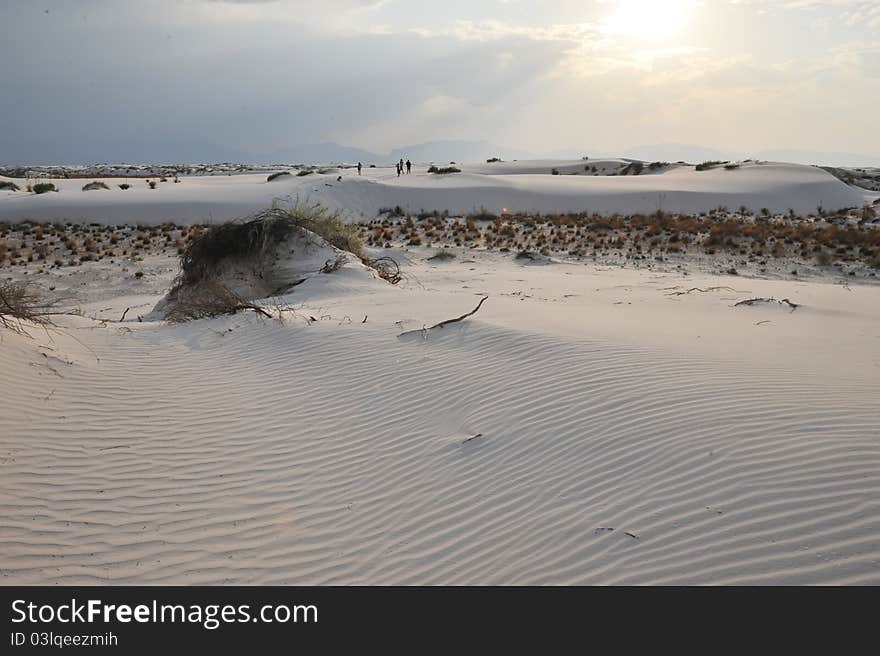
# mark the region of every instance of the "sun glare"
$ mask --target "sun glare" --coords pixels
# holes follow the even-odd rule
[[[694,0],[617,0],[615,9],[602,22],[604,30],[610,34],[625,35],[655,40],[668,39],[679,34],[686,25],[692,13],[695,4]]]

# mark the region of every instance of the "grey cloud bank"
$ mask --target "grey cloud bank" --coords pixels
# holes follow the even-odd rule
[[[842,150],[854,165],[880,158],[880,139],[871,128],[867,102],[880,88],[874,65],[880,52],[870,41],[827,37],[828,54],[813,79],[794,64],[764,63],[759,42],[747,56],[684,41],[655,47],[647,54],[634,51],[634,45],[601,39],[593,27],[599,13],[613,3],[563,3],[543,11],[534,3],[452,2],[446,10],[397,2],[358,2],[191,0],[184,2],[78,1],[48,0],[42,4],[11,2],[4,10],[4,37],[0,42],[0,55],[7,64],[0,106],[5,128],[0,136],[0,163],[42,163],[228,161],[388,160],[405,144],[434,144],[416,150],[425,160],[500,155],[510,158],[564,153],[625,152],[634,143],[701,143],[721,152],[810,151],[820,157]],[[753,10],[739,6],[737,16],[745,21]]]

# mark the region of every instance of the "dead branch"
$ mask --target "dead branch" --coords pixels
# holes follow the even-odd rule
[[[461,316],[456,318],[443,321],[427,329],[430,330],[437,328],[442,328],[443,326],[462,321],[463,320],[475,314],[480,309],[482,305],[489,297],[488,295],[483,297],[477,305],[474,310]]]
[[[707,293],[718,291],[729,291],[737,293],[743,293],[742,291],[736,290],[728,286],[718,286],[714,287],[710,287],[705,289],[697,287],[692,288],[685,291],[677,291],[666,294],[669,296],[678,296],[691,294],[692,292]]]
[[[752,306],[761,303],[776,303],[782,305],[788,305],[791,309],[792,312],[800,306],[800,304],[792,303],[788,298],[779,300],[772,298],[755,298],[743,300],[735,303],[733,307],[746,306]]]
[[[474,310],[454,319],[449,319],[436,324],[428,328],[424,327],[420,329],[404,332],[397,336],[402,337],[409,334],[420,333],[426,336],[429,331],[437,328],[441,328],[447,325],[459,322],[475,314],[489,297],[488,295],[482,298],[477,305]]]

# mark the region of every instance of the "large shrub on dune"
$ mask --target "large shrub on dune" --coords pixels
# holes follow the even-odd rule
[[[321,207],[298,204],[290,208],[271,208],[242,221],[234,221],[210,227],[181,254],[181,271],[167,297],[157,308],[170,320],[181,321],[234,313],[243,309],[261,310],[247,298],[260,298],[277,293],[272,281],[280,253],[285,257],[290,247],[281,245],[315,241],[316,236],[325,249],[334,247],[363,259],[362,245],[357,236],[355,226],[345,223],[341,217]],[[253,295],[258,288],[263,294]]]

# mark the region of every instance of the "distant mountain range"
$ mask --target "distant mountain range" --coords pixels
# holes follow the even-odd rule
[[[181,140],[172,143],[136,137],[124,140],[114,140],[95,135],[70,135],[63,139],[45,139],[24,147],[0,134],[0,164],[12,166],[50,164],[67,165],[109,163],[152,164],[207,163],[230,162],[260,164],[332,164],[337,163],[390,164],[401,159],[409,159],[417,163],[481,162],[495,156],[506,160],[543,158],[576,159],[586,156],[593,158],[604,155],[629,157],[650,161],[684,161],[695,163],[713,159],[726,160],[757,159],[832,166],[880,166],[880,155],[873,157],[861,154],[792,150],[768,150],[757,152],[730,152],[688,144],[662,144],[633,147],[617,152],[601,152],[593,149],[576,147],[536,153],[502,146],[487,141],[441,140],[412,145],[395,149],[388,153],[380,153],[330,142],[297,145],[266,152],[253,152],[211,143]]]
[[[434,162],[473,162],[484,161],[492,157],[502,157],[508,159],[526,159],[535,155],[524,151],[505,148],[485,141],[444,140],[407,146],[395,149],[385,154],[340,145],[332,142],[294,146],[286,149],[277,150],[259,157],[259,163],[337,163],[391,164],[402,159],[421,163]]]

